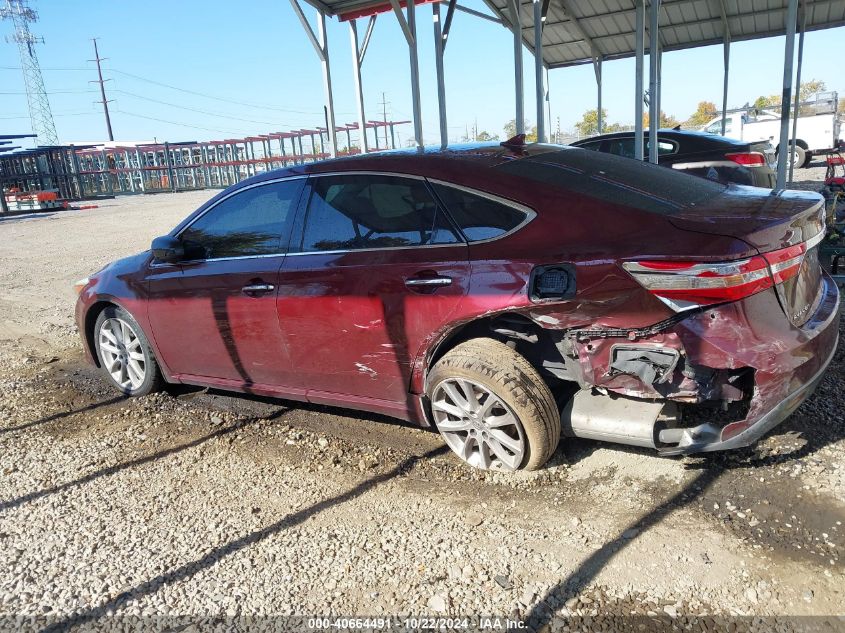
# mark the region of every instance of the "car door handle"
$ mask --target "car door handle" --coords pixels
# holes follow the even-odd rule
[[[260,284],[253,284],[242,287],[242,292],[249,295],[252,294],[261,294],[273,291],[275,288],[275,286],[271,284],[262,283]]]
[[[448,286],[452,284],[452,279],[448,277],[417,278],[410,278],[405,280],[405,285],[409,287],[437,287]]]

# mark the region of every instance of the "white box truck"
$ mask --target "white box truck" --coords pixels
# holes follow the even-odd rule
[[[799,104],[799,114],[795,139],[795,154],[793,158],[796,166],[803,167],[809,163],[813,155],[819,155],[837,151],[843,143],[841,132],[842,123],[837,112],[838,96],[834,91],[816,94],[811,100]],[[780,137],[780,113],[775,109],[761,109],[753,107],[746,107],[727,112],[724,136],[739,139],[748,142],[768,140],[778,152]],[[721,115],[702,126],[701,131],[712,134],[721,134],[722,117]],[[789,143],[792,141],[793,120],[789,120]]]

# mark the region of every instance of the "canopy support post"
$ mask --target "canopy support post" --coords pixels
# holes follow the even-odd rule
[[[636,61],[635,80],[635,159],[644,161],[643,100],[644,70],[644,44],[645,0],[636,0],[636,23],[635,46]]]
[[[796,76],[796,82],[794,102],[793,124],[792,128],[791,153],[794,153],[797,137],[797,120],[799,116],[800,93],[801,85],[801,73],[802,67],[804,38],[806,26],[806,20],[807,10],[805,4],[801,11],[801,18],[799,36]],[[790,161],[789,172],[789,183],[793,183],[794,161]]]
[[[658,164],[658,153],[657,132],[659,125],[660,114],[659,91],[659,16],[660,0],[651,0],[650,13],[649,42],[649,63],[650,67],[649,92],[649,163]]]
[[[367,153],[369,150],[369,144],[366,131],[366,123],[362,82],[361,69],[369,40],[375,20],[376,16],[371,16],[368,26],[363,47],[359,46],[357,26],[357,21],[354,19],[349,21],[351,48],[352,46],[353,76],[355,86],[359,133],[362,153]]]
[[[545,107],[545,94],[543,76],[542,35],[543,29],[542,0],[533,0],[534,28],[534,50],[535,72],[535,88],[537,131],[537,142],[546,142]]]
[[[721,130],[720,134],[724,136],[726,131],[727,117],[728,83],[729,81],[730,57],[731,33],[727,17],[727,13],[725,4],[725,0],[719,1],[723,31],[723,94],[722,107]]]
[[[729,80],[730,58],[730,46],[731,42],[728,36],[723,42],[723,90],[722,109],[721,130],[720,134],[724,136],[726,131],[727,117],[728,85]]]
[[[318,8],[318,16],[317,25],[318,33],[315,35],[299,4],[298,0],[289,0],[321,62],[325,96],[326,100],[325,107],[327,123],[327,134],[330,146],[329,150],[331,157],[336,157],[337,140],[336,135],[332,85],[326,27],[325,13]]]
[[[597,86],[597,134],[602,134],[603,126],[602,97],[602,56],[598,56],[597,58],[594,58],[593,63]]]
[[[524,108],[523,66],[522,51],[521,24],[519,13],[519,5],[518,0],[508,0],[508,4],[511,24],[513,35],[514,57],[515,101],[515,122],[516,134],[525,134]]]
[[[792,85],[794,45],[797,17],[798,0],[789,0],[787,12],[783,83],[781,110],[780,140],[778,146],[778,152],[776,189],[784,189],[786,182],[787,162],[789,153],[788,140]]]
[[[421,116],[420,84],[415,9],[415,0],[408,0],[406,4],[407,20],[403,13],[399,0],[389,0],[408,44],[410,56],[410,67],[412,98],[412,105],[415,143],[417,148],[423,148],[423,136]]]
[[[441,148],[445,148],[448,144],[448,132],[445,91],[444,62],[444,49],[448,35],[448,31],[441,28],[440,15],[440,2],[433,2],[432,7],[435,47],[435,57],[438,99],[440,142]],[[450,26],[456,0],[450,0],[447,12],[447,22],[446,26]]]

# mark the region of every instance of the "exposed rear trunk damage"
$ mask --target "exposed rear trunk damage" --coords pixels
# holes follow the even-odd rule
[[[740,261],[712,253],[690,253],[691,264],[676,268],[671,258],[634,266],[632,276],[643,284],[642,277],[675,280],[680,272],[681,286],[700,277],[706,284],[715,279],[737,284],[738,297],[713,298],[699,290],[689,290],[689,297],[703,296],[704,301],[666,301],[677,314],[651,326],[631,328],[596,325],[566,329],[548,308],[530,315],[549,332],[562,362],[546,358],[543,369],[555,377],[577,383],[580,388],[562,408],[562,422],[565,434],[657,448],[666,453],[697,452],[750,444],[792,411],[810,394],[836,347],[839,293],[818,264],[817,245],[824,232],[824,210],[818,195],[795,192],[771,193],[753,188],[731,187],[711,201],[670,214],[669,219],[678,229],[741,240],[755,255]],[[660,298],[661,285],[645,287]]]

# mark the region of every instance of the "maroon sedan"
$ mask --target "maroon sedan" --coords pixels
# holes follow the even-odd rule
[[[373,154],[267,172],[220,193],[141,254],[115,262],[80,283],[76,317],[88,357],[124,394],[143,395],[170,381],[378,412],[436,428],[461,459],[478,468],[536,469],[549,459],[563,434],[652,447],[668,455],[748,446],[790,414],[816,387],[835,350],[838,334],[838,289],[818,264],[816,248],[825,231],[822,199],[818,194],[728,186],[611,155],[551,145],[507,143],[434,151]]]

